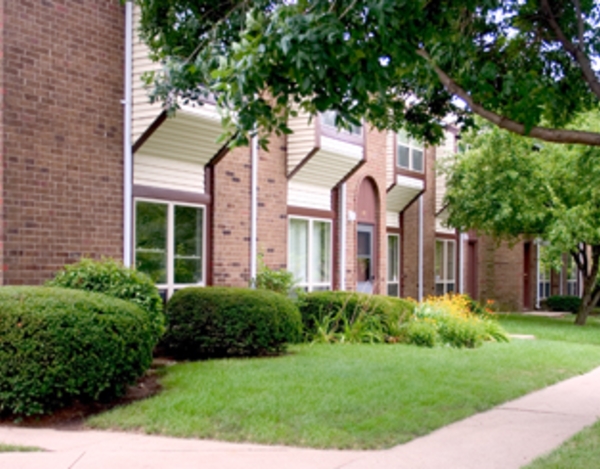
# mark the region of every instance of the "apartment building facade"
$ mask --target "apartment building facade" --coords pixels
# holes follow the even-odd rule
[[[151,104],[141,80],[142,74],[156,68],[135,32],[136,15],[127,16],[126,8],[115,0],[2,2],[1,116],[0,131],[2,167],[1,284],[41,284],[65,264],[83,257],[117,257],[149,274],[166,296],[188,285],[248,286],[256,270],[259,254],[268,267],[293,271],[299,286],[307,290],[342,289],[416,298],[455,291],[468,292],[477,299],[493,298],[510,309],[533,308],[540,289],[536,247],[525,242],[511,248],[471,233],[460,233],[444,226],[443,176],[436,175],[436,160],[452,156],[456,147],[456,132],[449,128],[444,143],[436,148],[424,147],[402,133],[380,132],[365,126],[347,131],[336,130],[334,113],[297,117],[289,123],[295,133],[286,137],[272,136],[268,152],[254,146],[231,149],[215,142],[221,132],[219,111],[209,99],[202,106],[183,105],[174,117],[168,117],[159,103]],[[565,278],[549,280],[556,290]],[[128,55],[127,30],[132,38]]]

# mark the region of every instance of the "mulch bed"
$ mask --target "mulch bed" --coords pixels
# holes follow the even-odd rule
[[[85,428],[85,420],[89,417],[96,414],[104,412],[118,406],[129,404],[136,401],[148,398],[160,392],[161,388],[156,368],[164,365],[161,363],[156,364],[157,359],[151,368],[135,385],[129,386],[125,395],[120,398],[110,402],[104,403],[100,402],[84,403],[77,401],[71,405],[56,411],[52,414],[46,415],[27,417],[18,419],[12,418],[0,419],[0,425],[5,425],[22,427],[43,428],[50,428],[64,430],[81,430]]]

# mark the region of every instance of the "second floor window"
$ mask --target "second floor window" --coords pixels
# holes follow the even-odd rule
[[[397,166],[406,169],[419,172],[424,172],[424,152],[423,145],[414,139],[410,138],[404,130],[397,133]]]
[[[335,111],[326,111],[320,115],[321,117],[321,122],[323,126],[330,127],[335,129],[337,128],[336,124],[337,112]],[[362,126],[351,125],[349,130],[344,128],[341,132],[345,132],[353,135],[362,136]]]

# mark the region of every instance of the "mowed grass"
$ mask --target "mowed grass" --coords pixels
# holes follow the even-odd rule
[[[444,348],[428,349],[405,345],[304,345],[292,347],[288,355],[275,358],[218,360],[180,364],[164,369],[163,390],[158,396],[90,418],[89,425],[98,428],[118,428],[177,436],[329,448],[386,448],[412,439],[455,421],[600,365],[600,332],[596,322],[585,328],[575,327],[569,322],[543,318],[526,318],[509,316],[501,319],[510,332],[539,335],[539,340],[514,340],[509,344],[487,344],[475,350]]]
[[[36,452],[43,451],[42,449],[34,447],[22,446],[11,445],[0,443],[0,453],[5,452]]]
[[[598,467],[600,459],[600,420],[592,426],[587,428],[579,433],[548,455],[537,459],[525,468],[528,469],[586,469]]]
[[[600,318],[596,317],[589,317],[585,326],[574,326],[575,316],[571,314],[561,318],[553,318],[515,314],[500,314],[498,317],[502,325],[509,333],[518,334],[533,334],[537,339],[546,340],[550,340],[573,343],[600,345]]]

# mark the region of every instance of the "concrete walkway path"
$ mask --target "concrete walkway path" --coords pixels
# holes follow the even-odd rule
[[[388,450],[376,451],[348,451],[304,449],[290,447],[227,443],[201,440],[179,439],[128,433],[91,431],[61,431],[46,429],[30,429],[0,426],[0,443],[41,447],[49,451],[38,453],[0,453],[0,469],[271,469],[373,469],[377,468],[418,469],[448,468],[453,469],[517,469],[552,449],[585,427],[600,419],[600,367],[591,372],[562,382],[440,429],[426,436]]]

